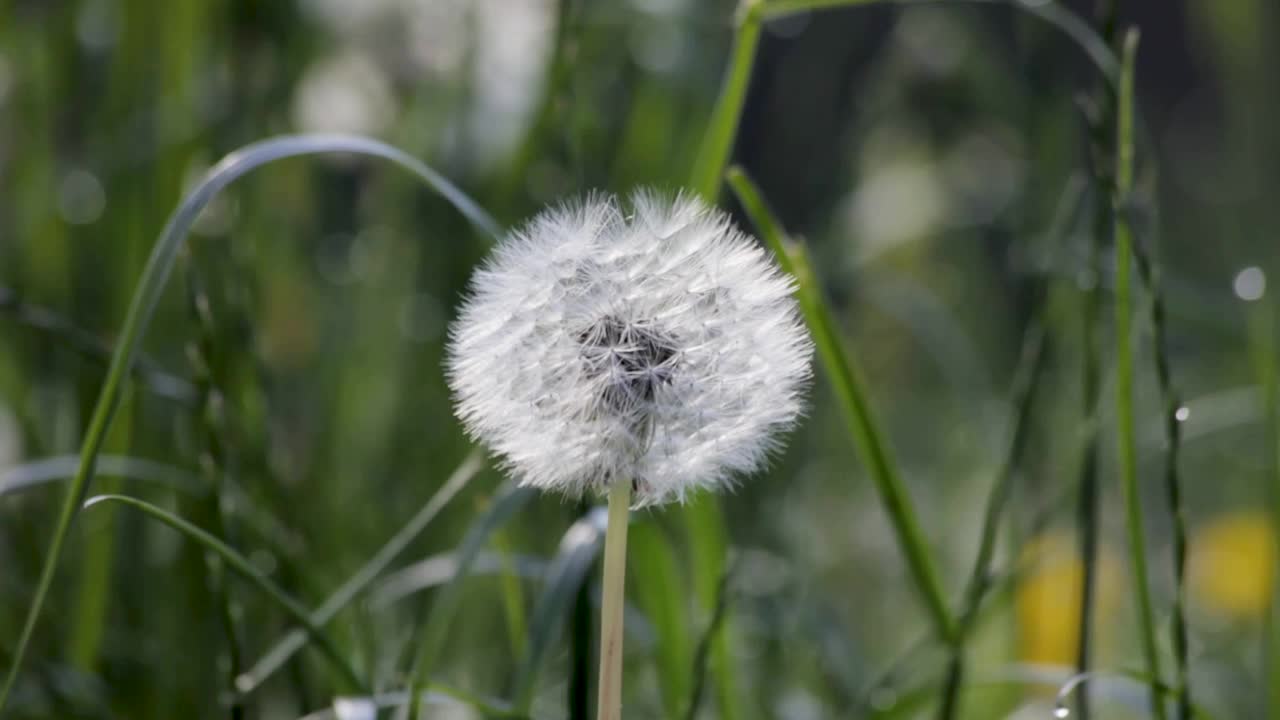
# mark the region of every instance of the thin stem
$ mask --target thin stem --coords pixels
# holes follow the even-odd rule
[[[1185,609],[1185,580],[1187,549],[1186,514],[1179,475],[1179,462],[1181,443],[1182,403],[1180,395],[1174,387],[1168,354],[1165,304],[1160,285],[1160,277],[1152,259],[1138,241],[1133,248],[1139,276],[1147,290],[1151,337],[1157,382],[1163,403],[1163,425],[1166,456],[1164,479],[1171,517],[1173,546],[1174,591],[1172,612],[1175,661],[1175,687],[1178,693],[1177,718],[1186,720],[1190,717],[1192,705],[1189,683],[1188,633]]]
[[[602,586],[601,635],[598,692],[597,720],[621,720],[621,705],[623,632],[623,611],[626,563],[626,546],[632,483],[628,480],[615,480],[611,485],[608,500],[608,523],[606,533]]]
[[[189,357],[196,385],[200,441],[203,446],[199,462],[211,491],[202,503],[202,515],[211,526],[214,535],[229,541],[227,516],[224,511],[225,481],[229,468],[223,394],[218,386],[227,380],[221,374],[225,367],[216,356],[219,348],[218,326],[212,315],[212,304],[203,282],[188,253],[187,280],[189,311],[198,331],[197,338],[189,347]],[[245,710],[243,700],[234,694],[236,680],[243,670],[242,635],[236,619],[238,615],[234,598],[225,580],[225,571],[221,558],[215,553],[206,549],[204,556],[207,574],[207,585],[219,610],[219,619],[223,633],[228,687],[232,692],[230,715],[233,720],[243,719]]]
[[[1117,348],[1117,385],[1116,389],[1117,435],[1122,489],[1130,554],[1130,568],[1136,593],[1139,633],[1148,674],[1157,682],[1162,682],[1148,573],[1144,523],[1138,484],[1135,427],[1133,403],[1134,365],[1131,332],[1131,300],[1132,230],[1127,214],[1121,211],[1128,202],[1132,188],[1134,147],[1133,138],[1134,66],[1139,35],[1136,29],[1130,29],[1125,38],[1122,59],[1121,83],[1117,106],[1117,147],[1114,206],[1113,210],[1116,272],[1115,325]],[[1166,718],[1163,700],[1154,689],[1151,694],[1152,711],[1158,720]]]
[[[1101,258],[1104,246],[1113,226],[1111,203],[1102,201],[1113,188],[1114,148],[1115,132],[1113,127],[1115,95],[1111,87],[1099,82],[1094,89],[1092,113],[1086,112],[1090,146],[1089,164],[1095,190],[1093,229],[1087,252],[1087,272],[1092,280],[1083,292],[1081,312],[1084,352],[1081,382],[1085,439],[1081,465],[1077,512],[1079,551],[1083,569],[1079,601],[1080,614],[1076,653],[1076,676],[1088,676],[1091,670],[1093,629],[1098,569],[1099,525],[1099,447],[1098,412],[1102,388],[1101,377],[1102,354],[1100,333],[1103,277]],[[1109,44],[1117,26],[1117,1],[1100,0],[1095,17],[1096,32]],[[1076,694],[1076,709],[1080,720],[1090,720],[1090,695],[1087,688]]]
[[[959,707],[960,694],[964,673],[964,645],[976,622],[979,609],[992,580],[991,565],[994,554],[1000,518],[1012,489],[1013,481],[1031,426],[1031,412],[1045,363],[1045,329],[1039,316],[1041,301],[1036,301],[1037,314],[1024,336],[1020,360],[1011,391],[1014,414],[1011,433],[1003,462],[986,504],[979,547],[969,579],[957,627],[957,638],[952,650],[944,688],[942,708],[938,717],[948,720],[955,717]]]
[[[423,506],[380,549],[309,615],[317,626],[324,626],[367,589],[425,530],[439,514],[480,471],[484,466],[483,454],[478,450],[473,450]],[[242,695],[250,694],[306,644],[307,635],[299,630],[292,630],[274,644],[250,669],[236,680],[236,690]]]
[[[1092,280],[1081,296],[1081,333],[1083,344],[1083,358],[1081,366],[1082,422],[1085,434],[1080,469],[1076,516],[1079,550],[1083,570],[1079,601],[1080,614],[1077,641],[1075,670],[1078,675],[1088,675],[1091,666],[1093,619],[1097,580],[1097,560],[1099,541],[1099,454],[1098,411],[1101,387],[1101,348],[1099,328],[1101,316],[1101,276],[1100,259],[1104,237],[1109,232],[1111,221],[1107,204],[1099,201],[1094,212],[1093,236],[1088,243],[1088,271]],[[1090,716],[1089,693],[1085,690],[1076,694],[1076,711],[1081,720],[1088,720]],[[1095,172],[1095,182],[1099,188],[1109,183]]]
[[[1265,437],[1264,444],[1269,480],[1269,504],[1273,528],[1280,528],[1280,366],[1277,362],[1276,303],[1271,297],[1261,300],[1251,312],[1249,317],[1251,353],[1258,373],[1263,396]],[[1267,665],[1267,680],[1265,687],[1266,717],[1280,720],[1280,592],[1273,586],[1267,633],[1264,640]],[[1280,565],[1276,566],[1274,577],[1280,578]]]

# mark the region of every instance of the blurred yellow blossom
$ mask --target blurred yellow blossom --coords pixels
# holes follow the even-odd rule
[[[1200,606],[1209,611],[1237,618],[1257,617],[1265,612],[1270,602],[1276,561],[1275,537],[1271,522],[1263,511],[1246,510],[1218,515],[1195,530],[1189,543],[1188,574],[1189,589]]]
[[[1073,534],[1060,531],[1050,531],[1028,542],[1022,553],[1021,563],[1024,573],[1016,592],[1016,620],[1018,631],[1018,656],[1021,661],[1036,664],[1071,665],[1075,664],[1080,628],[1080,596],[1084,570]],[[1105,549],[1100,549],[1096,591],[1095,638],[1113,615],[1118,599],[1117,585],[1119,576],[1114,559]]]

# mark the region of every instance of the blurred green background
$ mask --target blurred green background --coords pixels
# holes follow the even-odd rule
[[[10,0],[0,3],[0,668],[8,666],[63,494],[59,481],[16,487],[37,460],[77,453],[115,335],[155,237],[184,192],[228,151],[287,132],[354,132],[382,138],[438,168],[508,226],[587,189],[678,188],[688,179],[731,50],[735,4],[724,0],[240,0]],[[1090,171],[1110,161],[1088,129],[1101,82],[1077,45],[1039,18],[1003,3],[880,4],[798,15],[766,25],[733,157],[754,177],[788,229],[805,237],[919,512],[950,598],[960,598],[1012,420],[1009,391],[1025,329],[1043,315],[1049,350],[1000,536],[997,567],[1021,572],[996,584],[972,643],[963,717],[1050,717],[1053,691],[1076,662],[1081,580],[1076,497],[1084,454],[1082,308],[1091,287],[1102,290],[1100,520],[1094,666],[1108,670],[1140,668],[1111,433],[1110,253],[1090,267],[1096,212],[1108,202]],[[224,539],[307,607],[316,607],[422,507],[469,452],[441,374],[442,341],[470,272],[490,246],[452,207],[394,166],[363,159],[324,157],[278,162],[233,185],[205,211],[170,283],[104,452],[140,481],[100,473],[91,492],[124,491],[176,512]],[[1186,403],[1181,466],[1190,539],[1187,598],[1194,697],[1221,718],[1262,717],[1267,699],[1266,635],[1276,559],[1271,521],[1276,450],[1261,386],[1275,367],[1271,279],[1280,278],[1280,97],[1275,78],[1280,7],[1266,0],[1121,1],[1117,26],[1140,26],[1137,239],[1161,260],[1173,378]],[[944,664],[885,517],[820,371],[808,416],[772,469],[723,497],[638,515],[632,540],[626,709],[630,718],[694,716],[753,719],[931,715]],[[292,627],[278,607],[168,529],[132,511],[99,507],[80,516],[9,710],[14,718],[294,718],[329,707],[340,685],[317,653],[299,653],[242,703],[231,700],[232,682]],[[587,504],[536,496],[484,540],[477,567],[445,604],[436,590],[377,583],[329,625],[339,648],[385,691],[404,689],[412,648],[433,615],[448,629],[435,678],[486,697],[509,698],[543,632],[532,699],[535,718],[575,717],[591,649],[592,585],[558,575]],[[1137,345],[1139,466],[1162,651],[1166,653],[1173,577],[1159,405],[1143,308]],[[392,571],[450,553],[503,492],[500,473],[485,468],[392,563]],[[1144,717],[1142,687],[1114,679],[1093,683],[1095,716]],[[478,718],[474,704],[441,700],[429,717]],[[1093,24],[1091,1],[1065,6]]]

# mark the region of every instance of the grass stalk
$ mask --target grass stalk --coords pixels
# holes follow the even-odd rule
[[[1134,143],[1133,135],[1134,67],[1139,36],[1136,29],[1130,29],[1124,39],[1120,90],[1117,105],[1115,193],[1113,211],[1116,277],[1115,283],[1116,387],[1117,438],[1121,489],[1125,508],[1125,520],[1130,558],[1130,570],[1136,597],[1139,635],[1147,673],[1155,682],[1162,682],[1156,639],[1156,631],[1148,573],[1143,512],[1137,474],[1136,438],[1133,399],[1134,375],[1131,272],[1133,263],[1132,230],[1129,217],[1123,210],[1127,205],[1133,184]],[[1162,697],[1154,689],[1151,694],[1152,711],[1157,720],[1163,720],[1167,717]]]
[[[631,481],[616,480],[611,484],[608,500],[608,523],[606,533],[602,582],[602,597],[598,691],[597,720],[621,720],[622,695],[623,618],[626,566],[626,546],[631,494]]]
[[[1093,627],[1097,580],[1099,537],[1099,463],[1100,453],[1098,424],[1102,369],[1102,357],[1100,333],[1102,300],[1101,258],[1104,239],[1110,232],[1112,222],[1108,204],[1101,201],[1103,193],[1099,192],[1099,198],[1094,209],[1092,235],[1088,242],[1087,267],[1092,280],[1081,292],[1080,305],[1082,351],[1081,374],[1082,422],[1083,433],[1076,510],[1077,535],[1082,571],[1079,600],[1080,615],[1076,649],[1075,671],[1078,676],[1088,676],[1091,667]],[[1076,714],[1083,720],[1088,720],[1091,715],[1088,690],[1084,688],[1076,696]],[[1094,185],[1100,189],[1111,184],[1095,167]]]
[[[850,434],[875,485],[915,585],[922,597],[936,636],[950,647],[957,641],[956,623],[943,593],[940,581],[911,500],[870,406],[859,369],[845,346],[829,309],[823,298],[807,252],[802,244],[789,241],[755,185],[741,169],[734,167],[728,171],[728,181],[764,241],[774,252],[784,270],[797,279],[796,296],[847,423]]]
[[[59,512],[36,588],[10,659],[10,663],[0,693],[0,715],[6,705],[24,661],[39,618],[50,593],[71,527],[89,490],[98,456],[122,398],[123,388],[135,364],[138,348],[164,291],[178,253],[198,215],[223,188],[250,171],[277,160],[326,153],[345,153],[381,158],[403,167],[445,198],[477,228],[495,238],[502,232],[499,225],[477,204],[438,172],[402,150],[370,138],[345,135],[294,135],[260,141],[232,153],[214,166],[171,214],[151,252],[133,296],[81,446],[79,465]]]
[[[122,495],[99,495],[90,499],[84,504],[86,508],[107,503],[118,503],[134,508],[172,528],[204,549],[218,556],[228,568],[255,586],[270,598],[309,634],[321,651],[343,678],[349,689],[367,694],[368,689],[364,682],[321,628],[312,621],[305,607],[279,587],[242,555],[208,532],[167,511],[135,498]]]
[[[965,644],[975,625],[983,599],[992,582],[992,565],[1001,516],[1011,493],[1017,468],[1031,428],[1032,410],[1046,359],[1046,333],[1039,310],[1042,301],[1036,301],[1037,313],[1024,335],[1019,362],[1011,389],[1011,397],[1014,413],[1005,456],[985,506],[979,546],[967,584],[962,607],[957,622],[957,637],[951,652],[939,717],[946,720],[956,717],[960,703],[960,692],[965,672]]]
[[[706,630],[698,642],[692,661],[692,687],[684,716],[685,720],[696,720],[701,704],[712,652],[713,642],[726,616],[730,599],[730,582],[732,578],[732,568],[727,568],[717,586],[715,605]]]
[[[1087,271],[1093,279],[1081,296],[1081,334],[1084,345],[1081,367],[1081,387],[1084,431],[1076,518],[1082,574],[1079,601],[1080,613],[1076,652],[1076,677],[1091,677],[1094,621],[1097,584],[1100,525],[1099,465],[1100,461],[1099,411],[1102,389],[1102,347],[1100,329],[1102,321],[1102,265],[1103,249],[1114,228],[1113,209],[1106,199],[1114,189],[1115,148],[1114,107],[1116,99],[1114,88],[1098,82],[1093,92],[1093,106],[1084,112],[1090,145],[1090,168],[1095,194],[1092,231],[1087,250]],[[1094,28],[1109,48],[1116,31],[1118,3],[1114,0],[1101,0],[1095,8]],[[1081,720],[1090,720],[1091,711],[1089,687],[1086,683],[1076,695],[1076,712]]]
[[[1174,687],[1177,691],[1177,719],[1186,720],[1191,716],[1192,703],[1189,682],[1189,648],[1185,598],[1187,546],[1186,515],[1179,470],[1181,444],[1182,400],[1174,385],[1169,360],[1165,303],[1161,287],[1158,267],[1141,242],[1134,242],[1133,249],[1139,276],[1147,293],[1151,342],[1157,381],[1162,403],[1165,452],[1164,482],[1171,518],[1174,582],[1172,612],[1173,645],[1175,660]]]
[[[807,12],[889,3],[909,2],[1007,4],[1019,11],[1025,11],[1055,27],[1077,45],[1107,80],[1114,83],[1119,77],[1119,63],[1104,39],[1075,14],[1054,2],[1031,3],[1014,0],[744,0],[738,15],[736,33],[729,65],[691,173],[689,187],[705,200],[714,201],[718,196],[725,169],[729,163],[744,107],[764,23],[768,21]]]
[[[211,525],[215,536],[230,540],[224,500],[228,444],[223,406],[225,396],[218,386],[226,380],[221,375],[224,369],[218,361],[219,333],[212,312],[212,304],[202,279],[187,253],[187,271],[188,305],[191,318],[197,327],[197,337],[188,347],[188,355],[198,393],[198,430],[201,444],[200,465],[210,492],[203,502],[202,515]],[[223,634],[227,676],[227,687],[231,692],[231,717],[235,720],[244,717],[243,699],[234,694],[235,682],[243,670],[242,633],[236,620],[239,614],[227,583],[223,561],[214,553],[208,550],[204,554],[207,585],[219,610],[219,619]]]
[[[325,625],[369,587],[374,580],[380,575],[418,538],[440,513],[470,482],[484,466],[483,454],[478,450],[473,450],[468,455],[430,498],[381,548],[309,615],[318,626]],[[291,631],[278,641],[246,672],[236,679],[236,689],[243,696],[255,690],[301,648],[305,645],[308,636],[300,631]]]
[[[1111,80],[1119,80],[1119,62],[1103,37],[1071,10],[1052,0],[1045,2],[1026,2],[1022,0],[760,0],[757,12],[760,20],[764,22],[807,12],[881,4],[915,5],[924,4],[956,5],[965,4],[1007,5],[1019,12],[1025,12],[1053,26],[1079,47],[1102,74]]]
[[[1263,394],[1266,463],[1268,476],[1269,502],[1272,528],[1280,528],[1280,360],[1277,352],[1276,301],[1266,296],[1251,310],[1249,320],[1249,344]],[[1280,588],[1276,587],[1273,579],[1272,598],[1265,641],[1266,675],[1264,700],[1268,718],[1280,720]],[[1273,577],[1280,578],[1280,564]]]
[[[730,62],[720,93],[711,115],[705,136],[694,165],[690,186],[698,195],[711,202],[716,201],[726,165],[729,161],[739,127],[762,30],[762,11],[765,4],[754,0],[746,0],[739,14],[737,30]]]

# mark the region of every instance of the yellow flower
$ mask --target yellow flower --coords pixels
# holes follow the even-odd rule
[[[1071,665],[1075,663],[1080,631],[1080,596],[1084,570],[1074,538],[1070,533],[1051,531],[1028,542],[1022,553],[1023,577],[1017,586],[1015,608],[1018,633],[1018,656],[1021,661],[1036,664]],[[1095,612],[1095,637],[1099,637],[1098,628],[1113,614],[1118,596],[1116,585],[1118,577],[1114,561],[1105,550],[1100,550]]]
[[[1195,531],[1189,543],[1188,582],[1193,597],[1205,610],[1236,618],[1254,618],[1264,613],[1270,602],[1275,572],[1276,546],[1273,528],[1265,513],[1253,509],[1222,514],[1206,523]]]

